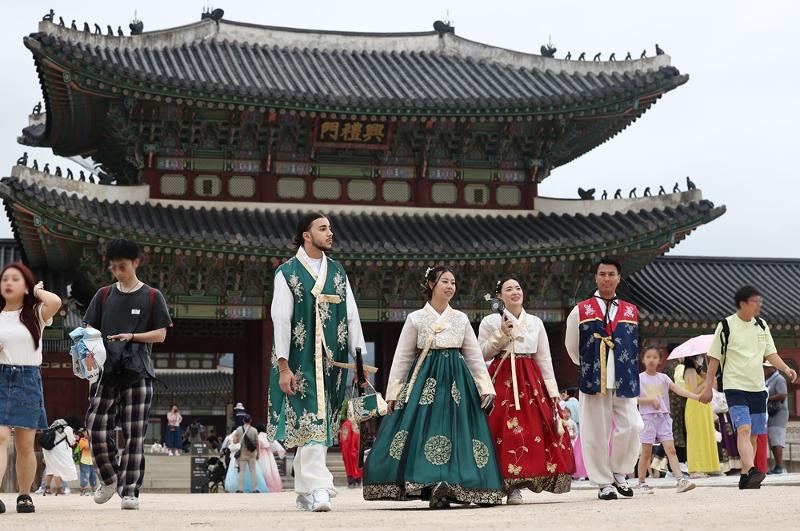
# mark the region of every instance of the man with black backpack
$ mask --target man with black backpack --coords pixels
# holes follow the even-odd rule
[[[753,286],[745,286],[737,290],[734,299],[738,311],[724,319],[718,324],[708,354],[709,358],[708,375],[714,375],[721,367],[723,386],[731,420],[736,431],[738,448],[742,463],[742,472],[739,483],[739,489],[758,489],[766,475],[754,467],[755,451],[758,436],[767,433],[767,394],[762,366],[765,359],[788,377],[789,381],[794,382],[797,376],[796,372],[785,364],[778,354],[768,326],[759,315],[763,302],[761,293]],[[700,397],[700,402],[709,403],[712,398],[712,386],[707,384]]]
[[[237,461],[239,477],[239,490],[236,492],[243,492],[246,472],[249,467],[252,490],[253,492],[257,491],[258,484],[256,475],[258,454],[258,431],[251,425],[252,419],[250,415],[246,415],[243,420],[243,425],[237,428],[232,437],[233,443],[242,443],[238,452]]]
[[[90,388],[90,402],[86,424],[90,434],[92,453],[102,481],[94,496],[95,503],[106,503],[116,491],[122,499],[121,509],[139,509],[138,497],[144,474],[144,441],[153,393],[152,381],[155,377],[151,354],[153,343],[165,341],[166,329],[172,325],[166,301],[159,291],[145,284],[137,278],[136,270],[140,262],[138,244],[127,240],[115,239],[106,243],[106,256],[110,270],[117,282],[98,290],[88,307],[84,317],[85,324],[101,331],[107,354],[101,379]],[[118,463],[114,430],[118,421],[121,426],[126,444],[122,450]]]

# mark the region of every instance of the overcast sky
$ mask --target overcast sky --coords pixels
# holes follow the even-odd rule
[[[672,58],[673,65],[691,77],[688,83],[665,96],[639,120],[612,140],[555,172],[540,186],[540,196],[575,197],[577,186],[609,190],[665,186],[668,190],[689,175],[710,201],[728,206],[728,213],[689,236],[671,254],[778,257],[800,257],[800,237],[796,225],[800,184],[797,180],[798,126],[800,122],[797,99],[800,82],[800,5],[795,2],[758,2],[748,1],[702,2],[685,0],[662,2],[624,1],[615,2],[426,0],[380,1],[228,1],[211,4],[224,9],[226,19],[271,25],[334,30],[394,32],[430,30],[432,21],[450,16],[458,36],[519,51],[536,53],[550,37],[562,58],[566,51],[608,54],[613,51],[621,58],[629,50],[637,57],[645,47],[652,56],[656,41]],[[35,31],[42,15],[51,7],[69,23],[71,19],[125,28],[136,11],[147,32],[197,21],[207,1],[138,0],[119,2],[94,1],[16,2],[6,4],[2,39],[4,83],[0,86],[0,160],[9,169],[25,149],[42,164],[67,166],[47,149],[30,149],[15,143],[41,93],[30,52],[22,44],[22,36]],[[0,218],[0,238],[11,235],[5,215]]]

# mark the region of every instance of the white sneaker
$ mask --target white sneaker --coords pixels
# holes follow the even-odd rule
[[[131,496],[126,496],[122,499],[121,506],[122,510],[139,510],[139,501],[137,497]]]
[[[329,491],[324,489],[318,489],[313,492],[313,505],[312,512],[327,512],[331,510],[331,506],[330,495]]]
[[[696,484],[690,481],[685,478],[680,478],[677,483],[676,488],[676,493],[681,493],[686,492],[695,488]]]
[[[641,483],[638,488],[639,492],[640,495],[653,494],[655,493],[655,490],[646,483]]]
[[[301,510],[307,511],[311,511],[313,508],[314,499],[312,495],[304,494],[298,494],[296,498],[296,507]]]
[[[507,505],[519,505],[523,503],[523,498],[520,489],[515,489],[507,496]]]
[[[117,491],[117,484],[115,480],[113,483],[109,485],[101,484],[95,492],[93,497],[96,504],[103,504],[110,500]]]

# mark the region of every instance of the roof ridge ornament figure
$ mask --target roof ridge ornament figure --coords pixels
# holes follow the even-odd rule
[[[578,194],[580,199],[585,200],[594,200],[595,198],[594,196],[596,188],[590,188],[592,189],[585,190],[579,187],[578,190]]]
[[[122,26],[118,26],[117,31],[117,36],[122,37],[124,37],[124,33],[121,27]]]
[[[638,197],[637,193],[637,189],[635,186],[634,188],[630,190],[628,198],[636,198]]]
[[[69,168],[67,168],[66,177],[70,180],[74,180],[74,176],[72,170]]]
[[[618,188],[615,193],[614,195],[614,199],[621,199],[622,197],[622,193],[621,189]]]
[[[88,23],[89,22],[84,22],[83,29],[83,31],[87,33],[91,33],[91,29]]]
[[[578,58],[578,61],[584,61],[586,53],[582,51]]]
[[[224,15],[224,10],[219,8],[213,10],[210,6],[204,9],[201,15],[201,20],[205,20],[209,19],[214,21],[218,23],[222,19]]]
[[[102,35],[102,30],[98,23],[94,23],[94,34],[97,35]]]
[[[644,191],[643,196],[644,197],[652,197],[651,188],[650,186],[647,186]]]
[[[433,29],[438,33],[441,38],[447,33],[455,34],[454,26],[451,25],[449,21],[436,20],[433,24]]]
[[[110,36],[114,36],[113,29],[110,24],[108,25],[107,26],[107,35]]]
[[[646,49],[644,49],[641,54],[640,57],[640,59],[642,59],[646,58]]]
[[[571,60],[572,56],[571,51],[568,51],[564,59],[568,61]]]
[[[696,186],[690,178],[688,175],[686,178],[687,188],[687,190],[695,190],[696,188]]]
[[[666,192],[663,185],[660,185],[659,187],[658,194],[659,196],[664,195],[666,195]]]
[[[627,61],[632,59],[631,53],[629,50],[626,55],[625,60]]]
[[[655,45],[656,55],[664,55],[665,53],[663,49],[656,43]]]
[[[548,42],[540,47],[540,53],[542,57],[554,58],[557,48],[552,44],[552,40],[551,36],[548,36]]]
[[[138,35],[142,34],[143,30],[143,22],[138,18],[136,10],[134,12],[134,17],[129,25],[130,33],[131,36]]]
[[[45,163],[44,168],[43,166],[42,172],[49,175],[50,173],[49,163]]]
[[[51,8],[48,13],[43,16],[42,21],[44,21],[53,22],[55,13],[53,9]]]
[[[34,106],[32,110],[32,114],[37,114],[41,113],[42,107],[42,102],[40,101],[39,100],[35,106]]]
[[[59,21],[58,25],[61,27],[65,27],[65,21],[64,23],[63,17],[59,16]]]
[[[55,171],[55,176],[58,177],[62,177],[63,175],[60,166],[56,166]]]
[[[601,200],[606,200],[608,199],[608,195],[607,190],[604,189],[602,194],[601,196]]]
[[[16,164],[19,165],[27,166],[28,160],[28,156],[27,152],[24,152],[22,156],[17,159]]]
[[[593,61],[596,62],[600,61],[601,59],[601,52],[599,52],[593,57]]]
[[[76,21],[75,19],[72,19],[71,24],[71,29],[76,31],[78,30],[77,26]]]
[[[673,193],[679,193],[680,191],[679,184],[680,183],[676,182],[672,190]]]
[[[607,61],[614,62],[616,61],[616,57],[614,52],[612,52],[609,57]]]

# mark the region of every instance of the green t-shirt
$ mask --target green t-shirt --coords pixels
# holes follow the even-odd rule
[[[723,370],[723,385],[726,390],[739,390],[751,392],[760,392],[766,389],[762,363],[766,357],[777,352],[768,324],[765,331],[757,323],[755,319],[744,321],[736,314],[726,317],[730,328],[729,342],[726,353]],[[721,337],[722,325],[718,323],[708,355],[721,361]]]

